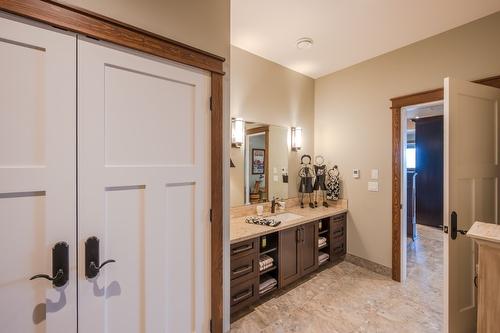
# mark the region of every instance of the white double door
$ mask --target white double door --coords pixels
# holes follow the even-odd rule
[[[208,332],[210,289],[209,215],[210,79],[208,74],[155,58],[116,48],[95,41],[81,40],[78,36],[37,26],[0,16],[0,326],[2,332],[16,333],[39,332],[77,332],[123,332]],[[99,240],[99,261],[116,260],[100,269],[93,278],[87,278],[86,242],[91,236]],[[54,265],[64,265],[64,260],[53,263],[53,247],[60,242],[66,242],[68,267],[58,276]],[[35,274],[46,274],[56,281],[41,277],[30,280]]]

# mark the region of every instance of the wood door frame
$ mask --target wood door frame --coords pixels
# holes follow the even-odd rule
[[[438,101],[444,99],[444,92],[443,88],[439,88],[418,93],[397,97],[390,99],[391,103],[392,121],[392,279],[399,282],[401,281],[401,212],[402,205],[401,200],[401,181],[402,177],[401,172],[401,152],[401,109],[408,106]],[[495,76],[473,81],[475,83],[477,83],[500,88],[500,76]]]
[[[264,165],[264,172],[266,185],[265,190],[267,201],[271,201],[269,199],[269,165],[269,126],[263,126],[259,127],[253,128],[246,130],[246,135],[248,135],[260,133],[264,133],[265,135],[265,147],[264,160],[265,158]]]
[[[0,11],[16,15],[96,39],[108,42],[210,72],[211,76],[211,174],[211,324],[211,332],[222,332],[223,322],[223,169],[223,68],[224,58],[127,24],[101,15],[75,6],[71,6],[58,1],[46,0],[0,0]]]

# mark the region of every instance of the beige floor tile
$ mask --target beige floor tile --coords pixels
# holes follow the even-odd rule
[[[343,262],[333,267],[324,270],[282,291],[277,292],[276,296],[256,306],[253,311],[234,322],[231,326],[231,332],[245,333],[249,332],[282,333],[296,332],[305,333],[342,333],[361,332],[374,333],[378,332],[389,333],[397,332],[414,333],[441,332],[443,311],[442,298],[443,274],[443,238],[440,230],[418,225],[418,239],[408,244],[408,278],[405,284],[398,283],[384,276],[347,262]]]

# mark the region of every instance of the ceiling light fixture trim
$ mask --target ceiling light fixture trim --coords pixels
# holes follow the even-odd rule
[[[297,40],[296,45],[298,49],[308,49],[312,47],[314,43],[313,39],[308,37],[304,37]]]

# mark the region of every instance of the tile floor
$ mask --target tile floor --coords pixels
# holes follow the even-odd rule
[[[263,302],[246,315],[231,324],[231,333],[248,332],[287,332],[343,333],[354,332],[405,332],[412,333],[441,332],[443,311],[442,300],[443,269],[442,250],[442,235],[439,230],[418,225],[419,239],[408,245],[408,278],[405,284],[397,283],[386,277],[347,262],[343,262],[333,267],[325,269],[309,278],[281,291],[274,297]]]

